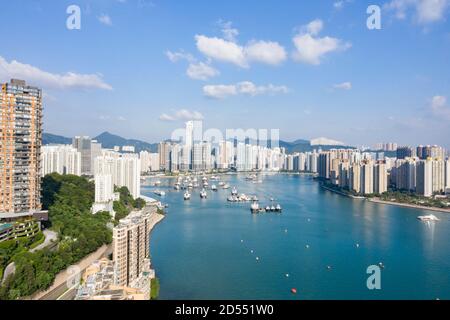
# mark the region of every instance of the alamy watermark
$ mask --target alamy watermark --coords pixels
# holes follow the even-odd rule
[[[380,266],[376,265],[371,265],[367,268],[366,273],[370,275],[367,279],[366,284],[368,289],[371,290],[381,290],[381,270]]]
[[[69,15],[66,20],[66,26],[68,30],[81,30],[81,9],[78,5],[72,4],[67,7],[66,12]],[[381,6],[372,4],[367,7],[366,12],[369,16],[366,21],[366,25],[369,30],[381,30]]]

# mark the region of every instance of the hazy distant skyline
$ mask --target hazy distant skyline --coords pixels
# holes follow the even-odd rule
[[[203,119],[205,128],[255,128],[280,129],[280,139],[287,141],[325,137],[350,144],[371,146],[379,142],[395,142],[400,145],[439,144],[450,149],[450,27],[449,18],[450,0],[318,1],[215,1],[213,6],[210,1],[113,0],[45,1],[22,0],[5,2],[0,13],[0,24],[6,32],[0,46],[0,82],[9,81],[10,77],[20,78],[44,89],[44,128],[46,132],[68,136],[84,134],[94,136],[106,131],[125,137],[155,142],[168,138],[173,130],[181,127],[188,119]],[[382,8],[382,30],[368,30],[366,26],[368,4],[377,4]],[[67,30],[66,25],[66,9],[71,3],[81,7],[82,19],[81,30]]]

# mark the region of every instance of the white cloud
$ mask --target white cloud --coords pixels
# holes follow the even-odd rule
[[[220,38],[214,37],[207,37],[203,35],[195,35],[197,49],[206,56],[219,61],[232,63],[244,68],[248,68],[248,64],[246,60],[243,47],[233,42],[225,40]]]
[[[181,109],[170,115],[166,113],[161,114],[159,118],[162,121],[175,121],[180,120],[184,121],[193,120],[203,120],[204,118],[202,114],[200,112],[196,111],[190,111],[186,109]]]
[[[320,38],[321,37],[316,37],[323,27],[323,22],[320,20],[314,20],[302,28],[301,30],[293,39],[296,49],[293,53],[293,59],[297,61],[309,64],[318,65],[321,63],[321,59],[327,54],[336,51],[344,51],[351,47],[351,44],[343,41],[339,39],[327,36]]]
[[[4,58],[0,56],[0,81],[8,81],[12,78],[22,79],[27,81],[29,83],[40,87],[61,89],[78,88],[90,88],[108,90],[112,90],[112,87],[102,79],[102,75],[96,74],[79,74],[72,72],[68,72],[64,74],[56,74],[44,71],[36,67],[13,60],[8,63]]]
[[[271,41],[253,40],[245,45],[241,45],[236,41],[236,37],[239,35],[239,31],[231,26],[231,22],[222,22],[220,19],[219,24],[222,28],[223,38],[215,37],[208,37],[204,35],[196,35],[195,38],[197,49],[208,58],[223,62],[231,63],[243,68],[247,68],[250,66],[250,62],[258,62],[273,65],[277,65],[286,60],[286,53],[284,48],[279,43]]]
[[[333,7],[336,9],[341,9],[347,4],[352,2],[354,0],[338,0],[340,1],[336,1],[333,3]]]
[[[450,108],[447,104],[447,99],[445,96],[441,96],[437,95],[437,96],[432,97],[430,106],[432,114],[435,116],[450,120]]]
[[[440,21],[444,19],[448,9],[450,1],[448,0],[392,0],[384,5],[385,9],[395,12],[395,16],[399,19],[405,19],[410,11],[414,11],[414,19],[420,24],[426,24],[435,22]]]
[[[312,21],[308,24],[303,28],[307,31],[305,32],[312,35],[317,35],[322,31],[323,27],[323,21],[319,19],[317,19]]]
[[[106,14],[101,14],[98,18],[99,22],[103,24],[108,26],[112,26],[112,20],[110,16]]]
[[[238,94],[237,89],[235,85],[207,85],[203,87],[203,92],[205,96],[212,98],[221,99],[225,98],[229,96],[233,96]]]
[[[350,90],[352,89],[352,83],[350,82],[342,82],[344,83],[336,84],[333,86],[335,89]]]
[[[170,61],[175,63],[176,62],[183,60],[185,60],[189,62],[195,62],[196,59],[190,54],[183,51],[177,52],[166,51],[166,55]]]
[[[198,80],[203,80],[205,81],[220,74],[220,72],[214,68],[207,64],[202,62],[198,62],[200,63],[190,63],[186,73],[190,78]]]
[[[240,95],[245,95],[254,96],[266,94],[285,94],[290,90],[285,86],[275,86],[271,84],[264,86],[257,86],[253,83],[249,81],[244,81],[236,84],[226,85],[207,85],[203,87],[203,92],[206,97],[217,99],[223,99],[232,96]]]
[[[236,41],[236,37],[240,34],[239,33],[238,29],[232,27],[232,22],[230,21],[226,22],[222,20],[220,20],[219,19],[218,24],[221,28],[222,33],[225,40],[226,39],[228,41],[234,42]]]
[[[276,42],[266,41],[251,41],[244,49],[245,57],[250,61],[255,61],[273,65],[277,65],[283,62],[286,58],[286,52],[284,48]]]

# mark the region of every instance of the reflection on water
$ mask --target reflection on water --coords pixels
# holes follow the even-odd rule
[[[174,179],[161,179],[163,183],[158,188],[167,191],[162,201],[169,204],[167,218],[152,232],[151,245],[153,263],[161,279],[161,299],[381,299],[421,299],[450,298],[450,284],[448,273],[450,269],[450,220],[448,214],[435,213],[442,221],[426,224],[416,219],[423,211],[379,204],[346,198],[322,189],[308,176],[280,175],[262,176],[263,183],[246,182],[243,176],[226,175],[221,178],[242,193],[258,196],[262,206],[269,204],[272,197],[283,206],[283,214],[251,215],[249,203],[230,203],[226,201],[231,190],[209,191],[207,200],[200,200],[199,191],[193,191],[191,201],[183,201],[183,191],[173,191]],[[366,287],[366,267],[383,262],[382,291],[369,291]],[[152,187],[143,187],[144,193],[153,198]],[[294,287],[298,289],[298,295],[293,295],[289,290]]]

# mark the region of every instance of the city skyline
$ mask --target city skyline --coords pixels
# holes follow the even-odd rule
[[[264,4],[265,10],[259,10],[256,1],[239,5],[235,2],[218,3],[212,8],[203,2],[183,3],[152,1],[105,1],[78,1],[82,22],[80,30],[67,30],[66,25],[68,1],[56,3],[31,1],[27,7],[14,3],[4,3],[2,22],[14,27],[10,29],[11,36],[22,37],[26,33],[28,41],[0,45],[0,81],[5,82],[13,78],[23,79],[31,85],[44,88],[44,131],[67,136],[83,134],[93,136],[105,130],[127,137],[152,142],[163,140],[173,129],[188,120],[204,120],[212,127],[224,130],[232,124],[232,128],[279,128],[281,140],[289,141],[325,137],[358,146],[394,141],[400,145],[438,144],[450,149],[448,138],[450,134],[449,78],[447,58],[450,48],[448,1],[421,1],[380,1],[382,30],[369,30],[366,25],[368,2],[330,1],[314,3],[288,1],[281,4],[270,1]],[[19,25],[15,17],[19,11],[24,17]],[[38,34],[46,34],[45,40]]]

